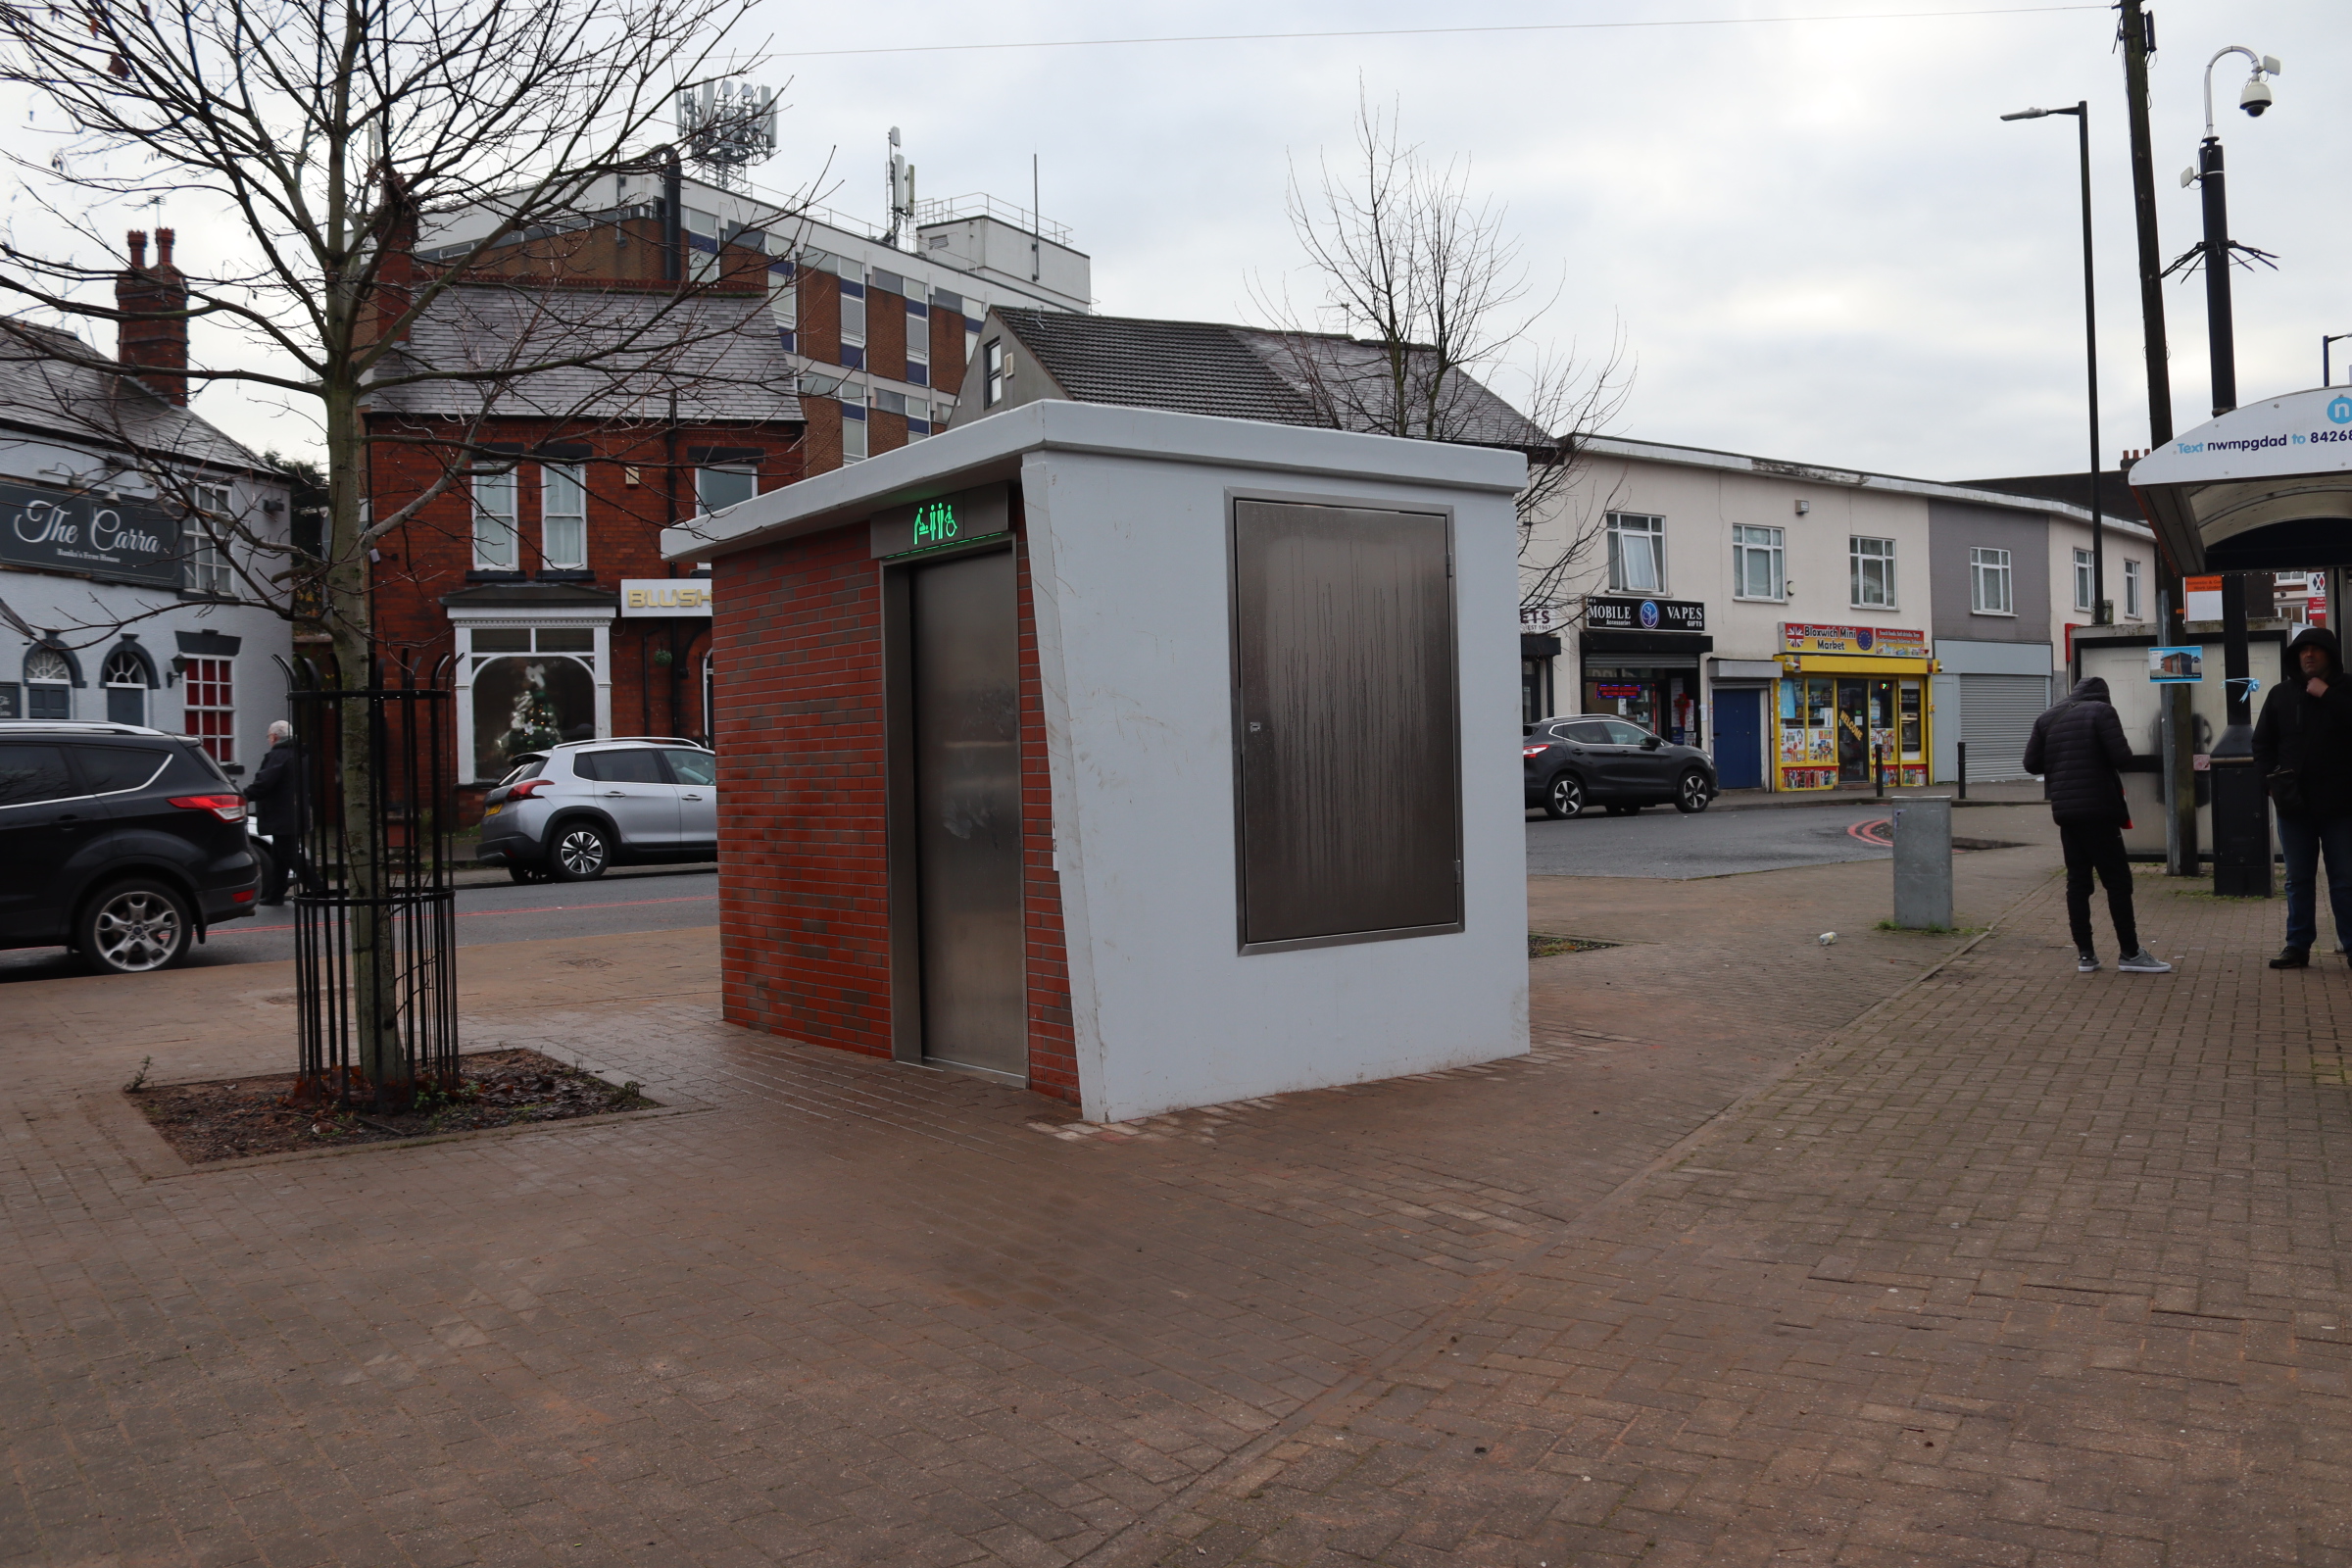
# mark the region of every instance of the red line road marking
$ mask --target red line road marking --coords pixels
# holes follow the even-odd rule
[[[1860,841],[1880,847],[1892,848],[1891,838],[1880,830],[1891,830],[1891,817],[1867,820],[1850,825],[1847,830],[1848,834]]]

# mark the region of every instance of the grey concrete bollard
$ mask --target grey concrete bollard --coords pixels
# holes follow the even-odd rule
[[[1952,862],[1952,802],[1950,797],[1905,798],[1894,816],[1894,925],[1905,929],[1950,928],[1953,924]]]

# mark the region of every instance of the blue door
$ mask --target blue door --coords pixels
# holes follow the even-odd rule
[[[1725,789],[1760,788],[1764,785],[1764,738],[1763,692],[1757,689],[1717,690],[1714,695],[1715,757],[1719,786]]]

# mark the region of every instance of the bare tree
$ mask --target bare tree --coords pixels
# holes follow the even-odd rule
[[[1311,193],[1293,171],[1286,203],[1290,220],[1323,297],[1301,312],[1283,294],[1254,290],[1284,339],[1281,368],[1320,416],[1337,427],[1418,439],[1503,446],[1529,457],[1529,480],[1517,497],[1523,610],[1553,605],[1601,531],[1590,516],[1566,513],[1568,491],[1584,464],[1586,442],[1620,412],[1631,379],[1622,340],[1596,366],[1543,341],[1539,331],[1559,291],[1538,298],[1500,206],[1472,194],[1466,161],[1436,165],[1400,138],[1396,111],[1382,113],[1359,96],[1350,160],[1337,171],[1326,158]],[[1517,407],[1494,390],[1495,382],[1516,382]],[[1565,539],[1544,537],[1555,519],[1565,524]]]
[[[0,75],[37,89],[79,128],[50,159],[14,158],[46,219],[38,244],[0,245],[0,292],[48,319],[113,325],[126,335],[198,323],[221,351],[178,367],[131,366],[24,316],[0,317],[0,351],[42,360],[114,395],[77,398],[85,434],[128,455],[232,563],[237,597],[315,619],[331,640],[336,676],[345,687],[367,686],[379,647],[368,575],[373,545],[471,472],[509,465],[483,438],[500,418],[656,420],[746,326],[745,310],[711,305],[730,283],[725,267],[696,278],[677,253],[661,288],[573,287],[574,254],[613,174],[676,171],[676,149],[645,147],[673,87],[705,74],[750,0],[95,0],[86,6],[0,6]],[[274,528],[199,504],[184,466],[147,437],[155,400],[224,382],[274,395],[310,417],[322,456],[325,513],[316,557],[296,553]],[[200,269],[132,268],[95,216],[167,196],[226,215],[243,252]],[[358,725],[345,725],[341,770],[346,844],[363,847],[383,802]],[[433,476],[398,506],[369,508],[370,444],[431,455]],[[394,1071],[395,1019],[359,1019],[362,1068],[372,1076]],[[357,963],[389,962],[388,938],[364,928],[353,939]],[[346,868],[354,894],[371,896],[380,869],[363,858]],[[445,241],[418,262],[416,233],[438,223]],[[110,296],[117,279],[153,276],[165,286]],[[391,995],[362,971],[354,991]]]

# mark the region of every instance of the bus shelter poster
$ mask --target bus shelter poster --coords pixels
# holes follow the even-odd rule
[[[2193,683],[2201,681],[2201,667],[2204,649],[2200,646],[2151,647],[2148,651],[2148,673],[2150,681],[2158,683]]]

